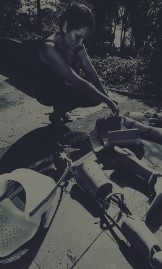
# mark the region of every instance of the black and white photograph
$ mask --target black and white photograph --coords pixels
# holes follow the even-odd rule
[[[0,269],[162,269],[162,0],[4,0],[0,0]]]

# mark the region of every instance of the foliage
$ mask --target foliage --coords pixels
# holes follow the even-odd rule
[[[157,0],[155,1],[151,0],[147,0],[144,7],[145,7],[145,11],[143,11],[143,15],[145,19],[145,23],[144,26],[146,35],[145,36],[144,45],[142,49],[143,49],[143,53],[146,49],[146,54],[150,54],[150,55],[154,54],[155,51],[158,46],[159,48],[159,43],[162,38],[162,20],[161,16],[162,12],[162,1]]]
[[[136,58],[128,57],[130,58],[126,59],[120,57],[107,55],[108,56],[103,58],[99,57],[96,57],[91,60],[98,71],[98,72],[102,81],[105,85],[109,85],[109,87],[116,88],[123,91],[133,92],[137,92],[142,93],[140,92],[146,89],[150,89],[151,84],[151,78],[145,73],[145,69],[146,63],[141,57]]]
[[[10,32],[12,28],[15,28],[16,30],[17,25],[16,20],[17,22],[17,17],[16,19],[17,13],[17,11],[20,7],[21,9],[21,4],[19,0],[16,0],[14,3],[10,0],[4,1],[6,0],[1,0],[0,3],[0,31],[2,34],[0,35],[3,35],[4,31],[9,30]]]
[[[97,12],[97,21],[98,37],[96,34],[96,39],[92,40],[92,48],[96,43],[96,53],[102,50],[105,54],[109,51],[107,39],[112,40],[110,43],[110,50],[113,39],[112,32],[114,24],[121,24],[123,31],[127,31],[129,28],[129,37],[131,45],[135,45],[138,52],[138,56],[136,59],[129,57],[125,59],[115,56],[106,55],[104,58],[95,56],[92,60],[104,83],[106,85],[128,91],[139,91],[152,88],[153,86],[162,87],[162,15],[162,1],[160,0],[103,0],[84,0],[94,5]],[[36,0],[31,4],[31,0],[26,0],[27,13],[18,12],[21,7],[21,0],[0,0],[0,35],[20,39],[37,39],[46,37],[52,33],[58,24],[58,18],[62,10],[70,1],[60,0],[60,4],[46,0],[43,1],[50,3],[50,8],[41,9],[41,32],[38,31],[38,17],[36,11]],[[126,45],[126,39],[123,33],[122,39]],[[101,44],[101,38],[104,42],[104,48]]]
[[[147,0],[146,19],[146,27],[147,37],[145,41],[144,45],[142,49],[143,56],[149,58],[149,66],[148,70],[152,77],[157,89],[162,89],[162,15],[161,17],[162,11],[162,1],[160,0],[152,1],[154,0]]]
[[[27,0],[26,3],[26,12],[20,12],[21,5],[2,5],[2,8],[0,10],[0,36],[10,37],[15,38],[20,40],[27,39],[34,39],[43,38],[48,36],[54,31],[57,26],[58,18],[64,6],[62,3],[55,8],[57,4],[58,3],[55,3],[51,2],[51,8],[45,8],[41,10],[41,32],[39,31],[38,24],[38,17],[36,11],[36,5],[32,4],[31,6],[31,0]],[[17,3],[20,0],[16,0]],[[10,1],[12,0],[7,0]]]

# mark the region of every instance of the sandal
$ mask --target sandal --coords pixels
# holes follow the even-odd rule
[[[61,125],[61,126],[65,124],[65,123],[72,122],[72,118],[71,120],[67,113],[59,113],[55,111],[54,111],[49,115],[49,119],[51,123],[59,126]]]
[[[62,126],[63,124],[63,122],[60,116],[54,111],[53,112],[49,114],[49,121],[53,124],[58,126]]]
[[[64,123],[68,123],[74,121],[69,117],[68,113],[63,113],[62,112],[61,117]]]

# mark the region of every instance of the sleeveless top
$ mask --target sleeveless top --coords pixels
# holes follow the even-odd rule
[[[53,90],[54,85],[66,85],[70,84],[66,81],[47,64],[43,63],[39,58],[39,56],[38,55],[36,64],[35,87],[35,92],[36,94],[40,92],[41,91],[46,91],[46,93],[49,91],[51,91],[51,86]],[[74,60],[72,65],[71,66],[77,73],[78,57],[78,52],[80,51],[76,51],[75,53],[74,51]],[[54,41],[55,40],[47,39],[43,41],[44,43],[49,42],[56,44]]]

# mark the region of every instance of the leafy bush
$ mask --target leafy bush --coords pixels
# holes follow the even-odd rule
[[[25,39],[37,39],[46,37],[52,33],[55,29],[56,26],[58,22],[58,18],[61,12],[64,7],[64,5],[61,0],[59,4],[55,4],[51,2],[51,8],[45,8],[41,10],[41,26],[38,25],[38,15],[37,15],[34,3],[30,3],[30,7],[29,8],[28,13],[23,13],[19,11],[20,6],[15,6],[10,3],[9,5],[5,5],[3,4],[1,9],[1,3],[0,6],[0,36],[10,37],[15,38],[20,40]],[[26,3],[27,8],[29,4],[28,2],[27,2]],[[57,5],[57,8],[54,7]]]
[[[150,88],[151,83],[149,75],[147,75],[145,71],[146,69],[146,63],[143,59],[139,57],[137,58],[133,58],[131,57],[127,59],[119,58],[121,57],[107,55],[105,58],[97,57],[93,58],[92,61],[97,70],[104,85],[107,86],[125,91],[135,92],[139,92],[149,87]]]

